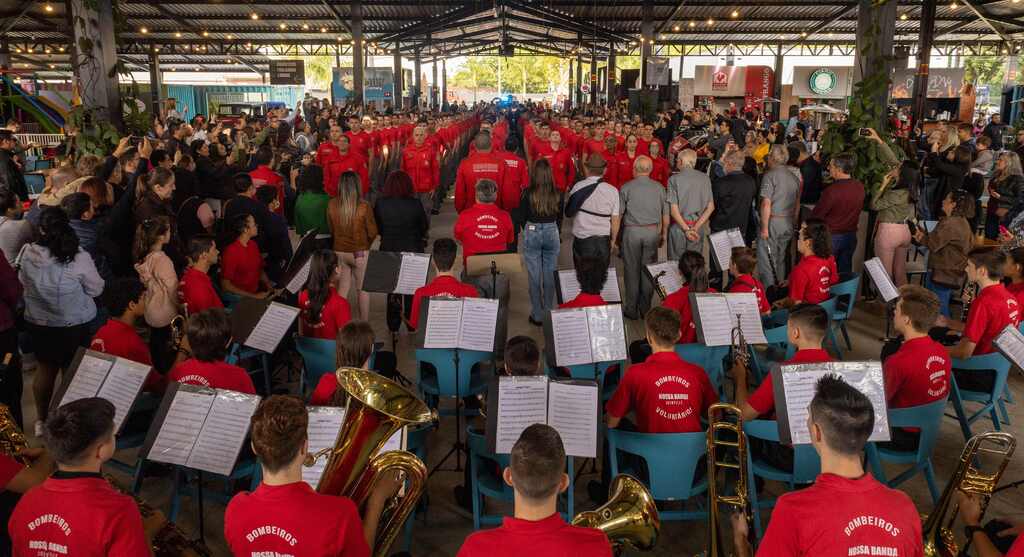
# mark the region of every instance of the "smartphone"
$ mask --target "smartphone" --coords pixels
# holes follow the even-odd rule
[[[871,132],[870,128],[860,128],[858,132],[860,136],[864,136],[866,137],[871,136]]]

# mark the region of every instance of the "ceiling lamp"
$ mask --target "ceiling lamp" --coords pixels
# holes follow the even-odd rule
[[[257,20],[259,19],[259,15],[255,12],[254,12],[250,14],[250,18],[253,20]]]
[[[708,18],[706,22],[707,25],[710,26],[714,24],[714,22],[713,18]]]
[[[145,27],[141,27],[140,29],[140,33],[145,34],[149,33],[148,32],[148,29]]]
[[[302,27],[303,30],[307,30],[309,29],[309,25],[307,24],[303,24]]]
[[[281,30],[285,30],[287,28],[286,24],[282,23],[279,26],[279,27]]]
[[[730,14],[732,18],[738,18],[739,16],[739,11],[734,9]]]
[[[908,19],[908,17],[906,13],[902,13],[900,16],[900,19],[904,21]]]
[[[208,37],[209,35],[208,31],[203,30],[202,35],[204,37]]]
[[[175,32],[175,37],[177,38],[181,38],[182,36],[183,35],[179,32]]]
[[[680,29],[679,25],[674,25],[673,27],[673,31],[678,32]]]
[[[51,13],[54,11],[54,7],[48,1],[44,6],[44,10],[49,13]]]
[[[321,33],[325,33],[327,32],[327,28],[325,27],[321,27],[320,30]]]
[[[691,27],[692,28],[696,26],[696,24],[695,22],[691,20],[689,23],[689,27]]]

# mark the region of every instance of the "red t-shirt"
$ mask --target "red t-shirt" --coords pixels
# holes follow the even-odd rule
[[[828,300],[830,296],[829,288],[838,281],[838,273],[834,257],[826,259],[811,255],[801,258],[790,274],[790,282],[788,292],[789,298],[803,302],[815,304]]]
[[[150,366],[153,364],[149,348],[134,328],[114,318],[110,318],[95,334],[90,344],[90,349]],[[159,392],[163,390],[165,385],[165,378],[154,369],[151,369],[142,388],[148,392]]]
[[[350,131],[343,134],[349,138],[350,149],[364,159],[369,159],[373,145],[371,134],[365,131],[361,131],[357,133]]]
[[[662,157],[657,157],[652,160],[653,164],[653,168],[651,173],[650,178],[660,183],[667,188],[668,180],[671,174],[671,169],[668,161]]]
[[[1001,284],[994,284],[982,289],[971,305],[963,332],[963,337],[976,343],[973,355],[980,355],[989,353],[993,351],[992,340],[1008,325],[1018,326],[1020,319],[1019,305],[1017,299]]]
[[[748,397],[747,402],[760,416],[765,416],[771,413],[775,407],[774,391],[771,370],[765,376],[758,388]],[[820,349],[798,350],[790,360],[785,361],[780,365],[787,365],[829,362],[833,360],[826,350]]]
[[[468,257],[478,253],[489,253],[506,251],[514,238],[514,229],[509,213],[492,204],[475,204],[460,213],[454,226],[454,238],[462,244],[464,265]]]
[[[480,180],[487,179],[494,181],[498,187],[498,192],[502,191],[504,182],[506,163],[502,157],[491,152],[485,153],[479,152],[468,157],[461,162],[458,167],[455,185],[455,208],[460,213],[476,204],[476,185]]]
[[[634,178],[634,174],[633,167],[636,157],[642,154],[638,149],[631,158],[626,150],[619,153],[609,162],[605,176],[605,180],[619,189],[627,182]]]
[[[369,182],[366,158],[351,150],[345,155],[338,153],[329,159],[327,163],[323,168],[325,192],[332,197],[337,196],[341,175],[348,171],[354,172],[359,176],[361,189],[364,195],[369,191]]]
[[[108,482],[97,474],[71,474],[59,472],[22,496],[9,519],[8,528],[12,543],[13,555],[20,557],[72,556],[77,557],[138,556],[151,554],[150,545],[145,536],[141,516],[136,504],[132,498],[117,492]]]
[[[589,294],[581,291],[575,298],[558,306],[559,309],[572,308],[580,308],[607,305],[607,303],[600,294]]]
[[[951,360],[946,347],[927,336],[904,342],[897,351],[883,363],[886,395],[890,408],[906,408],[930,403],[948,397],[951,372]]]
[[[251,378],[243,368],[222,361],[206,362],[191,358],[176,365],[169,374],[168,379],[176,382],[207,387],[231,390],[247,394],[257,394]]]
[[[1012,283],[1005,285],[1005,288],[1016,298],[1018,302],[1018,306],[1024,306],[1024,281],[1019,283]]]
[[[729,292],[732,293],[754,292],[758,301],[758,308],[761,313],[768,313],[770,310],[770,305],[766,296],[764,287],[762,283],[751,275],[740,275],[734,280]]]
[[[326,302],[322,308],[319,322],[311,323],[309,319],[309,290],[302,290],[299,295],[298,301],[301,313],[302,336],[324,339],[335,341],[337,337],[337,332],[351,320],[351,315],[349,303],[337,293],[335,289],[331,286]]]
[[[474,532],[468,536],[457,554],[457,557],[519,557],[526,555],[533,557],[572,557],[576,556],[599,557],[612,557],[611,546],[606,535],[601,530],[573,526],[565,522],[557,512],[544,520],[532,521],[504,516],[502,527]]]
[[[505,173],[504,182],[499,194],[499,204],[501,208],[507,211],[518,208],[522,191],[529,187],[529,176],[526,161],[511,152],[502,151],[497,154],[502,158],[505,164]]]
[[[1024,535],[1018,535],[1015,541],[1011,547],[1005,557],[1024,557]]]
[[[6,490],[6,486],[12,481],[14,477],[24,469],[24,465],[13,458],[3,454],[0,454],[0,492]]]
[[[650,355],[643,364],[635,364],[628,368],[613,396],[606,404],[606,413],[619,419],[632,410],[636,413],[637,431],[647,433],[680,433],[702,431],[701,419],[710,405],[718,401],[718,397],[705,371],[701,368],[683,360],[674,352],[661,352]]]
[[[569,148],[562,146],[556,152],[549,143],[537,151],[540,157],[548,160],[552,168],[554,182],[558,190],[564,192],[572,185],[575,177],[575,166],[572,152]]]
[[[678,343],[685,344],[697,342],[697,334],[695,324],[693,319],[689,296],[689,285],[684,285],[683,287],[669,295],[662,302],[662,306],[677,311],[680,315],[680,331],[681,337]],[[706,292],[713,293],[717,291],[710,287]]]
[[[919,557],[923,555],[921,519],[913,503],[904,492],[883,486],[868,473],[857,479],[850,479],[831,474],[820,474],[812,486],[780,496],[772,513],[771,520],[757,551],[758,557],[786,556],[845,557],[852,555],[895,555],[901,557]]]
[[[223,303],[216,291],[208,274],[189,267],[184,272],[179,282],[178,294],[180,303],[186,306],[189,314],[196,314],[211,308],[224,308]]]
[[[226,540],[234,555],[268,555],[369,557],[370,551],[364,536],[361,519],[354,503],[347,497],[318,494],[306,482],[301,481],[272,487],[262,482],[254,492],[242,492],[234,496],[226,507],[224,518],[224,534]]]
[[[412,179],[416,193],[431,192],[436,188],[439,180],[439,171],[437,163],[436,152],[425,141],[423,145],[417,146],[410,141],[402,150],[402,168]]]
[[[237,240],[225,248],[221,261],[221,277],[230,281],[233,285],[242,290],[251,293],[258,293],[264,264],[259,247],[255,241],[250,240],[244,246]]]
[[[417,328],[421,304],[425,298],[444,296],[453,298],[478,297],[479,293],[476,287],[470,284],[458,281],[455,277],[447,275],[441,275],[436,277],[429,283],[415,290],[409,322],[413,329]]]

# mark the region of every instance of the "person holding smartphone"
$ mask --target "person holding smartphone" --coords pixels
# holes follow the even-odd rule
[[[907,160],[887,173],[883,179],[882,186],[871,195],[870,206],[872,210],[878,211],[878,225],[874,241],[874,251],[897,287],[907,283],[905,266],[907,253],[911,242],[911,231],[906,224],[915,217],[915,208],[910,196],[910,188],[917,183],[920,176],[919,167],[916,162]]]

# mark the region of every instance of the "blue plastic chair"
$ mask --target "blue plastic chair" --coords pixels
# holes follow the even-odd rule
[[[432,424],[424,427],[411,428],[407,431],[406,444],[406,450],[413,453],[425,463],[427,462],[427,435],[433,428]],[[410,551],[415,518],[418,511],[426,512],[428,497],[421,497],[415,509],[407,519],[404,528],[405,545],[406,551]]]
[[[570,377],[574,379],[595,380],[602,386],[602,397],[604,401],[610,399],[618,385],[626,365],[625,359],[561,367],[547,367],[547,375],[552,378],[564,377],[558,373],[559,368],[568,370]],[[615,374],[609,375],[610,369]]]
[[[974,356],[964,360],[954,358],[952,366],[954,372],[951,382],[951,396],[958,420],[966,441],[972,437],[971,424],[987,413],[991,419],[995,431],[1001,431],[1001,422],[997,412],[1001,399],[1007,390],[1007,383],[1010,366],[1010,362],[1002,354],[994,352],[989,354]],[[969,391],[960,389],[955,378],[957,372],[981,371],[988,370],[994,372],[995,376],[992,392]],[[983,408],[968,416],[963,404],[965,401],[981,403]]]
[[[303,372],[300,377],[299,393],[305,398],[307,388],[315,388],[322,376],[336,370],[336,341],[301,336],[296,334],[294,338],[296,348],[303,359]]]
[[[707,477],[694,481],[695,473],[702,458],[706,453],[706,436],[705,432],[679,433],[641,433],[607,428],[607,438],[612,478],[621,473],[628,473],[638,477],[637,471],[620,469],[619,456],[621,452],[642,458],[646,463],[648,477],[645,483],[656,501],[685,501],[707,491]],[[693,520],[707,517],[703,499],[697,499],[699,511],[676,511],[658,510],[662,520]]]
[[[419,377],[418,382],[419,388],[428,404],[436,408],[439,397],[468,397],[487,391],[489,378],[478,372],[474,374],[473,367],[477,364],[493,359],[493,352],[459,350],[459,371],[455,372],[454,349],[417,348],[415,352]],[[423,377],[420,369],[425,362],[431,364],[437,373],[434,377]],[[442,410],[441,415],[454,415],[454,411]],[[466,410],[462,409],[463,415],[470,415]],[[476,415],[478,411],[473,411],[472,415]]]
[[[497,454],[489,451],[486,436],[472,427],[467,427],[467,442],[470,458],[470,473],[474,530],[479,530],[482,525],[496,525],[502,522],[503,515],[484,515],[484,497],[510,502],[514,501],[514,490],[504,482],[501,476],[494,473],[494,469],[502,470],[509,465],[509,455]]]
[[[784,361],[792,358],[796,351],[796,347],[788,343],[788,323],[764,331],[767,342],[765,354],[760,354],[757,350],[752,350],[752,370],[755,374],[758,381],[763,381],[771,369],[773,363]],[[778,359],[781,355],[782,359]]]
[[[931,458],[938,435],[947,402],[946,398],[931,403],[908,408],[890,409],[888,413],[889,428],[910,427],[920,429],[920,434],[918,448],[915,452],[897,451],[875,443],[867,443],[866,454],[874,475],[877,479],[891,487],[895,487],[920,472],[924,475],[934,504],[938,501],[939,494],[935,481]],[[886,479],[882,465],[882,461],[900,464],[910,464],[911,467],[890,480]]]
[[[837,360],[842,360],[842,353],[835,332],[834,324],[837,311],[837,306],[838,298],[834,296],[827,300],[818,304],[820,306],[825,309],[829,317],[829,326],[826,335],[826,340],[831,343],[835,351]]]
[[[237,365],[241,360],[256,359],[260,362],[258,365],[251,369],[246,370],[249,375],[252,376],[262,373],[264,381],[264,394],[268,396],[271,392],[271,363],[270,354],[251,348],[242,345],[234,341],[225,360],[228,364]]]
[[[758,540],[764,535],[761,523],[761,509],[774,507],[775,499],[759,500],[755,481],[755,477],[787,483],[791,491],[797,485],[812,484],[820,471],[820,458],[811,445],[794,445],[794,467],[792,471],[782,470],[755,456],[752,450],[747,451],[748,481],[748,494],[753,512],[753,520]],[[759,439],[764,441],[779,443],[778,426],[776,420],[752,420],[744,423],[744,431],[748,439]]]
[[[206,472],[203,477],[204,481],[211,479],[221,480],[225,483],[223,491],[209,490],[204,490],[204,501],[213,500],[225,505],[229,502],[234,495],[232,491],[235,481],[250,478],[250,484],[249,490],[254,491],[260,484],[262,477],[262,470],[255,457],[250,457],[237,463],[229,476],[224,476]],[[176,521],[177,515],[180,509],[182,496],[195,497],[197,490],[192,484],[191,480],[198,477],[198,473],[193,469],[182,466],[174,465],[174,482],[168,519],[172,522]]]
[[[841,277],[842,281],[830,287],[830,295],[837,300],[837,308],[832,317],[832,327],[839,327],[847,344],[848,349],[852,351],[852,343],[845,324],[847,320],[851,317],[858,294],[861,278],[860,273],[853,273],[846,277]]]
[[[762,316],[762,326],[766,329],[787,325],[789,310],[787,309],[777,309],[770,312],[769,314]]]
[[[709,347],[699,343],[688,343],[686,344],[677,344],[674,349],[681,359],[704,369],[716,391],[722,397],[725,370],[723,361],[730,351],[728,346]]]

